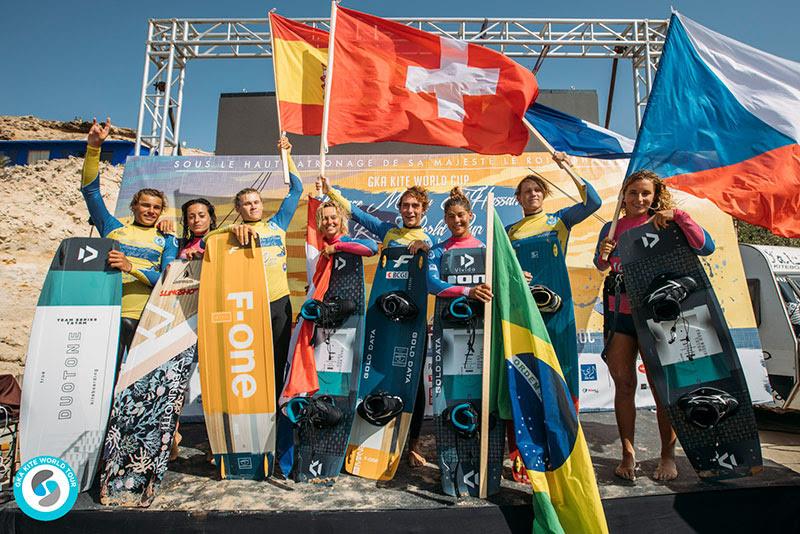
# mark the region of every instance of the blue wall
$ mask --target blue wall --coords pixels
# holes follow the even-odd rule
[[[30,151],[49,151],[49,159],[64,159],[70,156],[79,157],[84,157],[86,150],[87,142],[79,140],[22,140],[18,141],[0,141],[0,156],[8,157],[11,165],[28,165],[28,155]],[[124,164],[128,155],[133,155],[135,145],[133,141],[117,140],[108,140],[103,143],[101,155],[101,160],[115,164]],[[149,148],[142,146],[141,155],[149,155]]]

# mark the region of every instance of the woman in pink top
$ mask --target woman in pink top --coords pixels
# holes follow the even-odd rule
[[[653,171],[641,170],[631,175],[625,183],[623,194],[623,217],[619,219],[614,240],[608,238],[610,222],[601,229],[595,254],[594,263],[599,270],[611,269],[604,285],[604,333],[605,343],[604,356],[615,386],[615,413],[622,446],[622,458],[614,473],[619,477],[631,481],[635,480],[636,462],[633,443],[636,417],[635,395],[638,382],[635,365],[639,346],[631,312],[630,303],[625,292],[620,258],[616,250],[617,239],[628,230],[651,221],[660,230],[674,221],[684,233],[689,244],[699,256],[709,255],[714,251],[715,245],[709,234],[702,228],[684,211],[675,209],[672,198],[663,181]],[[656,404],[657,419],[661,441],[660,461],[653,475],[656,480],[667,481],[676,478],[677,472],[674,456],[676,437],[667,413],[653,391]]]
[[[179,259],[189,260],[202,258],[204,251],[203,237],[211,230],[216,229],[216,216],[214,207],[206,198],[196,198],[186,202],[181,206],[182,216],[183,235],[179,242]],[[179,454],[179,447],[182,437],[178,430],[179,426],[176,426],[175,437],[172,442],[169,459],[173,461],[177,459]]]
[[[459,187],[454,187],[443,206],[446,223],[452,237],[431,247],[428,258],[427,289],[428,293],[438,297],[446,298],[467,297],[487,303],[493,298],[490,285],[485,283],[474,286],[464,286],[451,284],[440,277],[441,261],[444,253],[452,249],[465,248],[482,248],[486,246],[471,234],[470,224],[473,214],[470,201]],[[426,403],[425,400],[423,384],[420,384],[410,426],[409,464],[413,467],[423,466],[426,461],[421,450],[419,438]]]
[[[203,255],[205,246],[203,238],[209,231],[216,229],[216,216],[213,204],[204,198],[197,198],[185,202],[182,206],[183,235],[179,243],[180,247],[179,258],[184,259],[200,259]]]

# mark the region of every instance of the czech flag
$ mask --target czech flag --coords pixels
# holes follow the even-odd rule
[[[634,140],[584,120],[538,103],[534,103],[526,112],[525,117],[547,140],[557,150],[573,156],[606,159],[630,158],[634,145]]]
[[[271,13],[270,19],[275,75],[275,83],[281,127],[285,131],[301,135],[320,135],[322,122],[324,98],[324,73],[327,65],[328,47],[328,32],[311,27]]]
[[[530,291],[517,258],[499,217],[495,213],[492,288],[494,296],[492,308],[491,375],[490,406],[504,419],[513,417],[516,442],[533,488],[534,533],[608,533],[607,526],[589,452],[573,402],[547,331]]]
[[[734,217],[768,229],[775,234],[787,237],[800,237],[800,87],[800,64],[769,54],[717,33],[675,12],[671,19],[667,38],[629,168],[629,174],[640,169],[651,169],[666,179],[670,186],[709,200]]]

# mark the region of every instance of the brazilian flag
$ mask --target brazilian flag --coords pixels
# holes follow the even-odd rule
[[[500,219],[495,213],[492,289],[494,295],[493,306],[491,352],[492,389],[490,393],[490,405],[502,419],[513,419],[517,443],[533,488],[534,533],[604,533],[608,532],[588,448],[562,372],[541,316],[533,300],[519,263]]]

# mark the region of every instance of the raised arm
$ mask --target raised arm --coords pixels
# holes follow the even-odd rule
[[[107,236],[111,231],[122,226],[122,223],[109,212],[103,200],[100,188],[99,163],[102,143],[108,137],[111,127],[110,118],[102,126],[94,119],[87,138],[87,150],[82,171],[81,191],[93,223],[103,237]]]
[[[395,227],[395,226],[376,217],[366,212],[348,200],[336,189],[327,185],[327,180],[323,180],[323,191],[335,202],[342,206],[350,215],[352,219],[383,240],[388,232]]]
[[[278,144],[279,148],[286,150],[289,168],[290,186],[289,192],[283,201],[277,212],[271,217],[271,221],[283,230],[287,231],[290,222],[298,206],[303,190],[303,186],[297,169],[291,156],[291,144],[286,137],[281,137]]]
[[[340,240],[333,245],[336,252],[350,253],[359,256],[370,257],[376,254],[378,250],[378,245],[373,239],[358,239],[347,236],[343,236]]]
[[[602,204],[602,200],[592,185],[584,179],[578,188],[582,201],[572,206],[560,210],[561,218],[568,229],[581,222],[590,216],[600,208]]]

